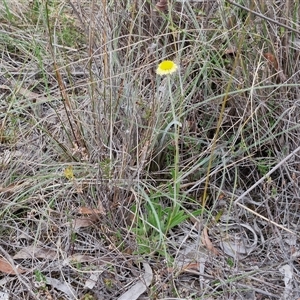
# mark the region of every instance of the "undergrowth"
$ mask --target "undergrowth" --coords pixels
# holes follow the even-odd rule
[[[143,294],[148,299],[259,299],[296,299],[300,293],[297,277],[298,271],[299,187],[299,51],[300,47],[299,4],[291,1],[272,1],[261,3],[257,1],[177,1],[173,2],[129,1],[30,1],[3,0],[1,4],[0,31],[1,66],[0,70],[0,153],[1,255],[9,264],[13,276],[3,275],[2,293],[8,293],[14,299],[97,299],[118,299],[143,272],[143,264],[148,263],[155,274],[149,287]],[[164,60],[172,60],[179,68],[167,77],[156,74],[157,65]],[[294,275],[291,286],[284,281],[282,265],[292,267]],[[87,282],[92,276],[94,284],[90,287]],[[16,272],[17,264],[25,272]],[[0,260],[0,271],[6,272]]]

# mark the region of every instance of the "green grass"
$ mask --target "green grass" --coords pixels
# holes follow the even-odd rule
[[[275,223],[297,233],[298,219],[298,155],[281,165],[259,186],[254,184],[299,146],[299,50],[293,46],[298,37],[299,4],[272,2],[272,9],[266,5],[243,1],[235,2],[257,12],[258,16],[228,2],[174,2],[167,12],[158,12],[151,1],[76,2],[66,1],[23,1],[5,0],[0,3],[1,14],[0,41],[1,56],[0,77],[0,215],[2,223],[0,251],[7,259],[32,244],[57,251],[60,260],[52,262],[43,259],[19,260],[14,263],[29,271],[14,277],[3,287],[21,299],[38,298],[40,290],[31,283],[50,276],[70,285],[77,291],[76,300],[84,297],[116,299],[132,286],[134,279],[144,274],[140,263],[147,261],[156,275],[146,293],[150,299],[245,299],[246,292],[253,289],[261,298],[282,295],[285,290],[283,276],[278,270],[279,266],[290,258],[284,245],[273,241],[289,239],[282,227],[274,228]],[[247,244],[243,227],[238,233],[229,230],[229,224],[245,224],[255,230],[261,239],[257,247],[247,257],[231,256],[221,251],[220,246],[225,233],[232,243],[239,237]],[[180,68],[171,76],[159,76],[154,72],[163,59],[173,60]],[[55,299],[67,299],[66,293],[46,284],[43,289]],[[97,286],[89,292],[83,289],[91,273],[98,273]],[[249,190],[242,203],[247,209],[234,205],[236,198]],[[264,19],[264,15],[286,26],[294,28],[294,32]],[[216,259],[205,237],[221,253]],[[276,69],[265,54],[273,55],[279,65]],[[17,294],[20,287],[32,293]],[[90,214],[81,213],[80,208],[89,208]],[[73,255],[77,255],[77,266],[71,263]],[[206,262],[199,265],[198,252]],[[257,277],[266,283],[263,289]],[[273,222],[264,222],[260,216]],[[203,236],[206,228],[209,236]]]

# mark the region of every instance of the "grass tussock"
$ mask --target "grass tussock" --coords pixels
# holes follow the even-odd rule
[[[0,47],[1,53],[0,80],[0,194],[1,238],[0,249],[1,293],[11,299],[118,299],[143,277],[148,286],[140,289],[142,295],[131,295],[126,299],[295,299],[299,297],[299,189],[300,33],[300,7],[297,1],[173,1],[29,1],[3,0],[0,4]],[[173,62],[176,66],[173,73],[165,75],[156,69],[164,59]]]

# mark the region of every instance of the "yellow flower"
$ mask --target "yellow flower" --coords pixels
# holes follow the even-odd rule
[[[69,180],[73,180],[75,176],[74,175],[73,170],[73,166],[68,166],[64,171],[64,176]]]
[[[164,60],[159,64],[157,69],[156,72],[159,75],[166,75],[174,73],[178,68],[178,67],[173,61],[169,60]]]

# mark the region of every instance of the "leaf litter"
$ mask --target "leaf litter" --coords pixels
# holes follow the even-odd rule
[[[61,129],[66,124],[59,124],[59,119],[61,111],[61,96],[56,88],[57,84],[56,78],[52,83],[53,71],[53,66],[49,66],[47,60],[52,61],[52,57],[47,57],[42,69],[43,77],[46,81],[49,76],[49,86],[47,82],[46,92],[42,91],[43,85],[38,75],[42,71],[35,68],[42,60],[36,62],[32,56],[33,65],[28,65],[26,60],[19,61],[18,57],[27,56],[17,45],[2,48],[3,55],[2,66],[6,77],[11,77],[12,83],[6,89],[13,93],[6,99],[1,98],[1,117],[8,118],[11,114],[14,118],[13,122],[18,122],[18,116],[21,116],[21,122],[16,126],[23,126],[22,122],[28,124],[28,129],[24,127],[27,137],[33,138],[12,145],[12,149],[18,149],[13,156],[14,151],[9,151],[1,154],[1,171],[3,175],[0,190],[5,204],[18,207],[5,216],[3,223],[5,237],[3,244],[9,249],[15,259],[23,259],[22,266],[29,260],[28,267],[37,261],[35,267],[39,267],[39,261],[46,260],[42,273],[51,274],[59,279],[52,280],[50,276],[45,277],[47,284],[64,293],[66,298],[81,297],[73,291],[82,288],[83,283],[90,279],[94,281],[85,287],[98,294],[98,299],[115,299],[122,297],[128,297],[123,293],[126,288],[130,299],[136,299],[149,285],[145,283],[145,276],[138,281],[139,285],[133,285],[128,289],[128,283],[139,278],[134,267],[128,267],[127,262],[134,260],[138,261],[142,258],[138,255],[125,256],[126,253],[133,253],[136,249],[133,240],[132,233],[127,231],[122,222],[122,206],[127,198],[127,183],[121,175],[131,175],[126,168],[120,169],[128,164],[133,169],[138,170],[138,177],[130,178],[133,182],[137,179],[144,180],[144,170],[126,161],[122,161],[119,168],[119,157],[133,156],[130,148],[127,154],[124,136],[129,133],[130,137],[138,135],[135,127],[133,136],[126,126],[131,117],[126,114],[131,110],[122,106],[116,123],[110,128],[117,131],[116,137],[110,130],[111,137],[107,138],[111,144],[107,145],[98,140],[102,134],[97,132],[96,145],[89,144],[93,150],[93,156],[99,149],[101,153],[100,164],[107,150],[111,151],[109,158],[114,160],[108,162],[109,167],[107,172],[102,168],[95,177],[96,184],[90,184],[88,191],[85,199],[84,188],[80,191],[70,184],[66,185],[57,178],[44,184],[43,179],[54,175],[56,166],[62,163],[57,159],[63,157],[63,163],[67,160],[69,165],[79,158],[73,156],[79,153],[68,153],[68,140],[72,135],[71,129],[66,126],[68,137],[64,138],[64,133]],[[208,299],[248,299],[242,291],[250,290],[254,299],[264,299],[268,297],[272,299],[297,299],[298,276],[296,276],[299,268],[299,240],[289,241],[282,239],[283,233],[279,230],[275,230],[267,222],[258,224],[254,231],[250,229],[253,216],[242,210],[231,208],[236,217],[232,221],[233,225],[224,224],[210,225],[200,233],[194,236],[194,241],[180,253],[181,242],[176,243],[176,236],[180,234],[181,226],[173,231],[174,240],[167,236],[166,244],[171,254],[178,257],[182,254],[185,260],[183,264],[179,265],[183,271],[177,273],[176,263],[174,267],[167,268],[160,256],[152,256],[149,265],[151,269],[153,282],[149,294],[153,291],[160,299],[167,299],[172,296],[179,298],[172,293],[176,290],[176,295],[184,295],[180,299],[187,299],[210,295]],[[229,120],[224,129],[225,140],[220,139],[216,161],[220,151],[222,158],[222,169],[226,169],[225,185],[229,185],[232,178],[241,178],[237,185],[247,189],[246,185],[256,180],[262,175],[255,171],[258,167],[262,173],[265,165],[257,163],[255,155],[261,156],[265,159],[270,158],[280,159],[284,149],[288,151],[293,148],[293,144],[299,144],[297,139],[298,133],[298,100],[291,97],[291,95],[299,95],[297,88],[298,81],[297,72],[293,74],[284,73],[280,78],[282,83],[290,79],[289,85],[276,86],[272,80],[272,76],[260,77],[265,75],[263,70],[258,70],[258,66],[251,63],[255,60],[250,50],[242,54],[240,64],[236,68],[239,74],[230,71],[229,81],[233,78],[233,90],[235,94],[241,88],[236,100],[232,91],[232,98],[227,104],[230,110],[234,110],[235,115],[228,115],[225,123]],[[273,183],[273,188],[268,191],[266,182],[262,188],[258,187],[253,195],[254,200],[251,206],[268,218],[286,226],[297,232],[299,231],[298,200],[298,180],[299,168],[296,154],[294,164],[289,162],[270,178]],[[200,70],[200,76],[203,68],[202,61],[212,64],[211,72],[214,68],[211,57],[215,58],[219,56],[218,48],[227,40],[234,44],[234,39],[231,39],[231,32],[223,29],[220,35],[225,40],[219,39],[217,31],[213,38],[217,42],[215,46],[211,40],[205,40],[209,35],[208,31],[203,34],[200,27],[192,31],[197,32],[197,36],[193,37],[191,31],[187,30],[191,37],[188,42],[187,49],[183,48],[182,57],[184,61],[181,72],[185,70]],[[209,144],[211,132],[206,136],[206,128],[201,128],[205,122],[205,113],[213,120],[214,113],[218,113],[218,105],[210,109],[209,96],[204,99],[205,110],[201,111],[203,98],[202,91],[207,97],[211,92],[213,98],[220,97],[210,86],[209,79],[205,77],[205,86],[198,86],[194,77],[192,80],[193,88],[186,87],[191,91],[197,86],[196,106],[200,108],[200,115],[195,118],[196,130],[200,130],[194,138],[198,142],[205,135],[205,143]],[[289,53],[288,44],[280,46],[280,39],[276,39],[274,44],[268,34],[267,25],[263,25],[265,29],[264,43],[263,47],[268,46],[273,50],[269,52],[261,52],[272,69],[271,76],[275,71],[281,72],[282,63],[291,59],[293,53]],[[64,76],[63,80],[67,83],[74,80],[75,85],[68,88],[75,100],[77,95],[75,89],[82,87],[81,95],[88,95],[86,91],[93,87],[90,83],[97,84],[93,78],[87,78],[88,84],[76,82],[76,74],[72,73],[73,69],[85,76],[87,66],[85,58],[82,66],[71,61],[73,57],[68,53],[71,59],[67,64],[69,68],[64,75],[64,66],[60,70]],[[53,219],[58,228],[58,232],[53,232],[46,226],[40,231],[39,222],[43,222],[44,215],[34,218],[27,218],[22,215],[22,209],[26,212],[27,206],[34,206],[43,211],[49,204],[59,211],[59,216]],[[84,202],[94,202],[94,194],[103,194],[103,199],[107,200],[106,206],[109,210],[112,232],[109,242],[96,224],[102,218],[101,209],[92,209],[93,204]],[[203,26],[207,20],[210,27],[214,24],[210,19],[211,14],[215,17],[221,7],[213,1],[205,1],[207,6],[198,8],[198,5],[202,5],[203,1],[193,1],[188,5],[189,9],[197,8],[197,12],[194,23]],[[156,59],[157,51],[161,51],[167,55],[178,55],[172,50],[170,54],[165,48],[157,50],[158,47],[165,44],[168,34],[164,32],[162,34],[165,39],[162,44],[159,38],[160,32],[153,32],[155,37],[153,52],[154,57],[147,61],[147,55],[143,55],[142,67],[138,64],[133,66],[133,72],[140,76],[136,71],[153,64]],[[20,39],[19,43],[24,48],[33,36],[25,31],[20,34],[15,24],[14,16],[19,16],[16,8],[7,27],[4,21],[1,28],[3,32],[7,31],[7,38],[16,33],[13,37]],[[252,129],[256,134],[248,138],[255,140],[255,147],[249,149],[254,153],[250,160],[244,160],[246,167],[237,164],[239,157],[234,156],[236,151],[241,155],[243,147],[249,147],[246,143],[249,132],[245,131],[249,121],[258,126]],[[82,9],[80,1],[69,1],[72,6],[72,14],[62,14],[73,20],[75,15],[79,16],[77,21],[83,26],[90,23],[92,28],[97,22],[93,23],[87,11],[93,11],[93,9],[86,10]],[[118,20],[119,24],[134,25],[130,16],[138,17],[139,12],[143,15],[148,17],[152,14],[146,13],[143,6],[138,7],[138,12],[133,4],[128,12],[125,7],[119,7],[121,2],[116,2],[116,7],[120,8],[121,14],[113,14],[113,16],[122,16],[123,11],[126,19]],[[109,52],[105,50],[103,55],[98,49],[104,49],[111,42],[109,41],[98,48],[94,56],[97,68],[89,70],[91,74],[99,77],[99,89],[101,97],[107,93],[100,89],[105,77],[101,72],[101,64],[97,59],[98,54],[106,56]],[[4,274],[27,276],[29,283],[32,279],[32,273],[26,274],[23,268],[16,267],[4,259],[0,264],[0,268]],[[124,63],[119,74],[109,74],[109,78],[116,87],[120,83],[120,90],[115,92],[117,97],[123,100],[122,86],[125,81],[126,90],[131,91],[131,87],[122,76],[123,70],[128,66]],[[24,251],[19,251],[20,247],[10,240],[6,241],[6,234],[11,232],[13,226],[17,229],[28,229],[28,238],[24,239],[18,235],[20,243],[24,243]],[[152,30],[151,26],[147,26],[147,36],[141,35],[139,30],[137,43],[131,49],[131,44],[134,38],[134,26],[129,26],[132,31],[128,42],[123,45],[126,50],[126,56],[134,52],[136,45],[143,43],[147,46],[148,31]],[[156,1],[161,14],[155,15],[155,29],[160,27],[159,19],[165,20],[164,11],[168,10],[176,15],[176,7],[181,1],[177,1],[175,6],[169,6],[169,1]],[[87,113],[83,119],[79,118],[84,132],[90,134],[88,126],[84,124],[91,116],[84,105],[86,99],[80,98],[80,102],[71,104],[76,104],[76,113]],[[227,133],[231,130],[236,130],[243,139],[240,145],[236,145],[239,149],[226,148]],[[218,76],[213,77],[215,86],[220,82],[219,89],[223,91],[228,81],[229,72],[221,64],[216,67],[224,78]],[[43,110],[52,111],[57,120],[53,122],[45,118],[37,118],[33,111],[40,106]],[[222,182],[216,181],[211,183],[212,196],[216,192],[230,190],[234,194],[232,186],[224,186]],[[111,276],[116,283],[115,291],[108,292],[109,288],[105,284],[99,287],[99,282]],[[41,137],[37,147],[33,146],[33,140],[39,140],[40,135],[30,135],[33,130],[41,125],[45,125],[41,131],[47,132],[46,136]],[[106,263],[111,267],[107,272],[93,262],[104,257],[108,257],[112,260]],[[269,141],[260,148],[260,143],[265,142],[258,139],[262,127],[266,131],[262,134],[274,138],[275,142]],[[283,123],[287,120],[283,137],[284,144],[280,144],[280,139],[275,139],[282,134],[276,130],[279,126],[278,120]],[[62,145],[65,153],[54,152],[51,140],[47,139],[47,135],[57,141],[57,146]],[[39,203],[24,202],[33,194],[38,194],[41,200]],[[266,90],[261,94],[257,87],[265,83],[272,88],[272,94]],[[263,124],[255,123],[261,108],[267,110],[263,114]],[[101,18],[101,8],[97,13],[97,18],[101,19],[99,33],[104,28],[105,18]],[[237,56],[237,44],[227,51],[228,56]],[[78,205],[88,205],[83,209],[77,211],[77,216],[69,215],[70,211],[74,211]],[[30,290],[31,286],[21,281],[15,280],[18,289],[21,283],[23,289]],[[153,95],[147,85],[147,101],[145,106],[147,107]],[[15,104],[15,98],[22,107],[10,109],[6,104]],[[185,18],[188,12],[183,6],[179,11],[181,18]],[[39,247],[27,246],[37,240],[46,247]],[[64,49],[59,40],[55,47],[57,54]],[[43,44],[48,45],[49,40],[44,41],[41,35],[35,41],[43,40],[40,49],[44,51]],[[280,3],[277,1],[272,8],[272,11],[285,11],[279,8]],[[259,27],[259,18],[254,23],[242,29],[252,30],[252,25]],[[247,94],[248,86],[242,85],[249,80],[251,89],[249,100]],[[272,127],[267,128],[267,121],[266,115],[271,115]],[[244,20],[240,19],[236,26],[234,34],[239,34],[239,26]],[[76,55],[87,57],[86,53],[82,53],[79,48],[75,49]],[[101,115],[99,123],[105,128],[105,115]],[[58,247],[55,242],[60,234],[62,235],[62,242]],[[26,108],[30,108],[28,115],[34,116],[30,121],[26,119]],[[104,41],[110,35],[109,28],[105,28]],[[201,178],[196,180],[195,186],[201,190]],[[91,276],[89,272],[93,272],[98,267],[99,276]],[[199,280],[207,279],[207,283],[199,288]],[[10,147],[9,143],[1,143],[1,150]],[[251,68],[245,72],[241,72],[242,64]],[[113,50],[113,56],[117,59],[119,48]],[[86,271],[85,267],[94,269],[88,271],[88,280],[84,276]],[[185,29],[178,27],[180,34],[186,35]],[[197,159],[202,160],[197,143]],[[145,81],[154,81],[153,76],[145,77]],[[199,52],[193,43],[194,39],[200,46]],[[270,109],[272,105],[276,105],[276,115]],[[255,34],[255,40],[250,33],[249,40],[254,42],[258,35]],[[131,68],[127,69],[126,76],[131,77]],[[122,125],[122,114],[126,115],[126,122]],[[135,110],[133,119],[137,118],[136,124],[140,123]],[[80,268],[75,269],[72,262],[77,262]],[[195,59],[197,53],[197,65],[190,65]],[[65,175],[73,180],[73,176],[70,172]],[[236,128],[233,124],[239,125],[239,119],[243,126]],[[114,231],[113,224],[119,225],[118,230]],[[168,277],[163,277],[165,270],[169,271]],[[61,230],[62,223],[70,226]],[[19,145],[23,143],[31,146],[27,148]],[[14,53],[10,53],[14,47],[19,50]],[[108,203],[112,198],[114,209]],[[230,11],[234,14],[238,12],[231,7]],[[251,110],[247,106],[250,98],[251,102]],[[59,264],[50,264],[51,260],[55,260]],[[187,17],[186,24],[188,30],[190,25]],[[66,191],[65,196],[60,194],[62,189]],[[142,92],[139,90],[139,98],[143,98]],[[62,256],[63,261],[59,260],[57,253]],[[131,251],[125,252],[124,247],[128,247]],[[298,65],[289,64],[297,70]],[[22,12],[21,20],[27,16]],[[153,175],[147,173],[145,177],[149,178]],[[15,135],[23,139],[25,135]],[[109,169],[112,164],[117,169]],[[27,180],[36,176],[37,180]],[[271,271],[273,281],[269,281]],[[16,6],[21,5],[22,1],[18,1]],[[291,288],[294,289],[295,294],[291,294]],[[49,87],[51,96],[44,96],[48,94]],[[172,285],[172,290],[167,288],[168,285]],[[205,52],[203,46],[209,46]],[[133,149],[138,149],[137,145],[133,145]],[[264,236],[266,240],[262,240],[259,236]],[[70,282],[70,284],[64,284],[64,280]],[[256,44],[257,50],[262,45]],[[253,72],[258,77],[252,78]],[[187,102],[193,100],[191,95]],[[13,181],[14,177],[22,179]],[[118,68],[114,65],[111,71]],[[107,70],[108,62],[106,66],[102,69]],[[199,36],[204,40],[199,42]],[[250,273],[255,271],[255,277]],[[39,33],[33,32],[34,37]],[[33,257],[40,260],[33,261]],[[285,264],[286,260],[289,260],[289,264]],[[148,268],[144,264],[144,271]],[[53,299],[60,299],[54,295]],[[23,85],[30,87],[24,89]],[[43,111],[45,117],[48,113]],[[214,52],[209,52],[211,47]],[[148,157],[144,160],[147,164]],[[230,169],[233,165],[234,172]],[[112,26],[116,24],[112,20]],[[40,27],[34,24],[34,28]],[[235,87],[235,81],[239,83]],[[143,129],[151,127],[147,125]],[[79,131],[76,131],[76,139]],[[101,183],[107,181],[107,185]],[[17,201],[22,205],[16,205]],[[84,26],[81,30],[86,31]],[[119,76],[122,81],[118,82]],[[226,165],[228,160],[231,164]],[[221,174],[216,172],[212,175]],[[274,236],[278,237],[275,242]],[[0,139],[4,141],[1,134]],[[235,172],[239,170],[238,176]],[[29,154],[23,157],[24,153]],[[9,5],[7,9],[13,7]],[[285,40],[290,40],[285,36]],[[204,52],[204,57],[200,56]],[[283,70],[288,71],[288,67]],[[92,90],[90,95],[94,95]],[[159,105],[165,103],[161,101]],[[5,128],[9,128],[5,123]],[[266,149],[271,153],[266,153]],[[80,177],[75,179],[80,181]],[[262,199],[260,204],[258,199]],[[246,224],[247,228],[241,224]],[[285,247],[285,243],[290,247]],[[36,75],[37,80],[33,79]],[[31,90],[38,91],[33,93]],[[274,146],[278,143],[279,147]],[[38,188],[34,189],[35,184]],[[49,219],[53,216],[48,215]],[[14,1],[8,1],[9,4]],[[273,36],[276,30],[272,32]],[[255,70],[259,71],[257,75]],[[292,173],[296,175],[291,177]],[[91,158],[96,161],[95,157]],[[251,272],[247,273],[250,268]],[[225,231],[226,235],[222,235]]]

